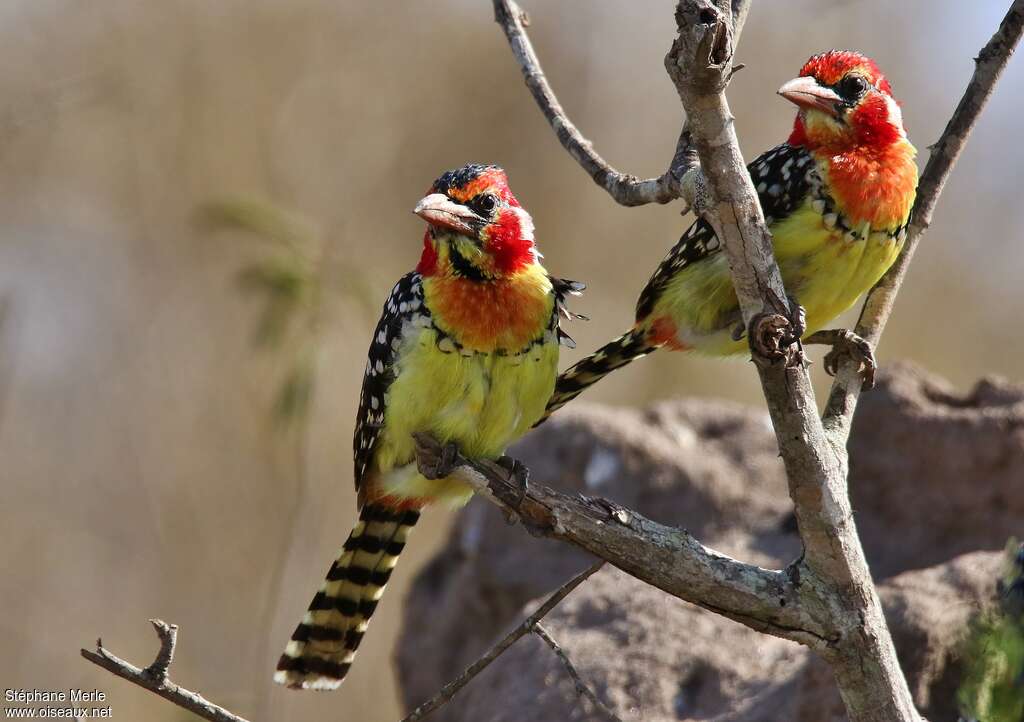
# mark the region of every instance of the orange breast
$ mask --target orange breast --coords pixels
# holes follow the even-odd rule
[[[456,277],[439,277],[423,279],[427,305],[437,325],[466,348],[484,352],[499,350],[517,351],[525,347],[544,332],[552,312],[551,288],[543,269],[538,273],[532,268],[508,278],[482,282]]]
[[[844,216],[854,224],[869,222],[874,229],[896,228],[907,220],[914,199],[917,182],[917,170],[913,160],[913,148],[908,142],[894,144],[879,152],[853,152],[834,155],[827,159],[828,179],[831,193],[840,206]]]

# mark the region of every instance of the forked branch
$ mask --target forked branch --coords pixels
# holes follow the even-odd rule
[[[160,649],[153,663],[146,668],[141,669],[118,657],[102,646],[101,640],[97,640],[96,650],[81,649],[81,654],[85,659],[134,684],[148,690],[205,719],[214,722],[249,722],[245,719],[211,702],[200,695],[182,687],[171,681],[168,675],[177,642],[178,625],[170,625],[158,619],[150,620],[160,640]]]
[[[548,81],[526,30],[528,23],[527,15],[514,0],[493,0],[496,21],[502,28],[528,88],[563,147],[591,177],[597,185],[603,188],[618,203],[625,206],[637,206],[652,203],[664,204],[682,198],[692,207],[694,200],[694,186],[699,185],[701,178],[689,174],[697,168],[697,157],[690,144],[690,136],[684,125],[668,170],[659,177],[644,179],[616,170],[593,148],[593,144],[581,134],[562,106]],[[732,0],[733,15],[735,19],[733,34],[738,38],[749,10],[751,0]]]
[[[603,560],[596,563],[571,579],[549,596],[547,600],[483,655],[470,665],[457,677],[443,687],[440,691],[409,714],[400,722],[415,722],[422,719],[448,702],[460,690],[524,635],[537,630],[541,620],[551,611],[572,591],[601,568],[605,564]]]

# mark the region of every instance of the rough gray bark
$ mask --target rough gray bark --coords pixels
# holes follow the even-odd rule
[[[704,546],[685,530],[667,527],[607,500],[578,496],[568,496],[543,485],[529,484],[525,490],[508,470],[495,463],[456,455],[451,464],[455,475],[520,520],[530,532],[570,542],[670,594],[719,613],[755,629],[822,649],[827,648],[826,630],[804,610],[798,588],[793,582],[789,571],[769,570],[735,560]],[[417,435],[418,459],[423,469],[435,468],[445,450],[428,435]]]

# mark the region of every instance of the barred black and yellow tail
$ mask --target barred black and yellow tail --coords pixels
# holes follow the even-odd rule
[[[349,670],[370,618],[375,610],[399,555],[404,547],[408,532],[420,518],[417,510],[397,510],[383,505],[367,504],[361,511],[359,520],[343,547],[338,559],[334,562],[302,621],[295,630],[276,667],[275,682],[294,688],[327,690],[337,688]]]
[[[541,424],[553,413],[574,399],[584,391],[610,373],[657,349],[660,344],[652,344],[648,339],[648,332],[644,329],[635,328],[606,344],[561,374],[557,379],[554,391],[542,417],[534,426]]]

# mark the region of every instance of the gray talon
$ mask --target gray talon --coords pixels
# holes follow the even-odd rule
[[[804,341],[808,344],[831,345],[831,349],[824,358],[824,368],[829,375],[835,376],[841,363],[845,357],[850,357],[859,363],[863,384],[863,390],[869,390],[874,386],[877,364],[871,344],[853,332],[846,329],[831,329],[816,332]]]

